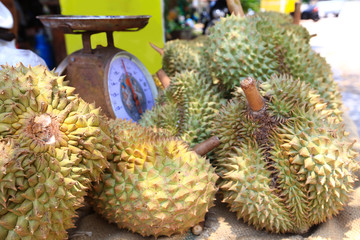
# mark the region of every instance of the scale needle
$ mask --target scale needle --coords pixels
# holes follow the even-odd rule
[[[125,67],[125,63],[124,65],[123,59],[121,59],[123,66],[124,69],[126,74],[126,79],[125,81],[128,86],[129,86],[133,94],[133,98],[135,102],[136,107],[139,113],[142,114],[142,110],[141,105],[134,90],[134,89],[129,76]]]

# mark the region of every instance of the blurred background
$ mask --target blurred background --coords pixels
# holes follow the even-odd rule
[[[50,69],[55,68],[67,55],[81,47],[81,41],[69,39],[60,31],[45,28],[35,16],[47,14],[110,15],[121,14],[125,15],[148,14],[154,16],[149,25],[151,30],[145,34],[151,38],[151,34],[156,34],[155,42],[162,48],[166,41],[177,39],[191,39],[207,33],[209,28],[223,17],[229,14],[225,0],[156,0],[150,1],[140,0],[126,1],[122,0],[104,1],[37,0],[0,0],[10,10],[14,18],[14,25],[11,31],[16,35],[16,47],[22,49],[29,49],[35,52],[44,59]],[[315,1],[303,0],[301,4],[301,19],[300,24],[307,28],[310,33],[315,35],[311,40],[311,46],[327,60],[333,68],[334,76],[342,91],[345,108],[360,130],[360,11],[360,0],[319,0]],[[292,15],[294,11],[295,0],[242,0],[241,2],[245,13],[250,15],[258,11],[277,11]],[[131,38],[126,42],[121,43],[121,47],[144,59],[141,52],[145,52],[138,45],[144,46],[151,53],[151,48],[146,44],[136,41],[145,37],[131,34]],[[161,67],[161,58],[154,53],[155,58],[144,62],[152,74]],[[136,50],[127,49],[126,44],[136,43]],[[155,32],[151,29],[160,29]],[[158,21],[155,16],[159,15]]]

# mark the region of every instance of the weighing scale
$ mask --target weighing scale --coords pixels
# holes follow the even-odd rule
[[[108,116],[114,118],[121,118],[129,120],[138,121],[143,113],[154,106],[157,95],[157,89],[154,81],[151,75],[141,61],[129,52],[119,49],[114,46],[113,31],[137,31],[145,27],[148,23],[150,16],[143,15],[139,16],[85,16],[47,15],[36,17],[47,27],[59,29],[65,33],[78,34],[82,34],[83,49],[77,51],[66,57],[59,65],[55,71],[61,75],[66,74],[71,86],[75,87],[78,95],[88,102],[95,102],[97,106],[101,107],[104,113]],[[108,46],[104,47],[99,45],[94,49],[91,48],[91,35],[101,32],[106,32]]]

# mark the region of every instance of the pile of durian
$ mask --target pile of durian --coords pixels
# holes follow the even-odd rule
[[[311,36],[305,28],[292,24],[292,18],[284,14],[269,12],[265,12],[246,17],[234,15],[223,18],[210,29],[210,34],[195,41],[177,40],[166,43],[163,55],[163,69],[171,78],[169,90],[165,90],[156,107],[143,115],[142,124],[148,126],[153,125],[171,130],[174,135],[182,136],[186,140],[191,142],[195,138],[185,138],[197,130],[196,136],[209,136],[201,133],[208,133],[219,138],[220,145],[211,156],[212,163],[220,177],[218,182],[223,200],[237,216],[255,227],[276,233],[292,232],[297,233],[305,233],[311,226],[325,221],[335,215],[343,208],[350,198],[359,165],[355,160],[357,153],[352,150],[354,142],[349,139],[342,124],[341,95],[333,78],[330,66],[321,56],[312,50],[309,43]],[[225,98],[229,100],[218,113],[202,102],[217,103],[216,109],[223,104]],[[197,118],[196,124],[189,125],[188,118]],[[180,78],[191,73],[194,77],[190,79]],[[180,105],[180,99],[191,99]],[[204,112],[206,115],[197,115],[193,112]],[[210,100],[204,99],[204,95],[208,95]]]
[[[164,52],[164,69],[171,78],[170,86],[164,90],[153,109],[143,114],[140,124],[118,119],[110,120],[101,114],[101,110],[81,99],[61,77],[43,67],[3,66],[0,72],[0,204],[0,239],[66,239],[68,229],[73,227],[77,209],[84,204],[84,197],[88,195],[94,210],[110,222],[144,236],[158,236],[184,233],[204,220],[219,188],[223,200],[236,215],[256,228],[278,233],[290,232],[305,233],[312,225],[320,223],[337,214],[349,200],[359,166],[355,160],[356,154],[342,124],[340,95],[333,80],[329,65],[309,45],[310,35],[303,27],[291,25],[291,17],[276,13],[260,13],[254,16],[243,18],[233,15],[223,19],[210,30],[210,35],[194,41],[175,41],[167,43]],[[213,136],[218,136],[220,144],[211,155],[212,162],[196,153],[191,148]]]
[[[189,144],[172,136],[165,130],[146,128],[137,124],[117,119],[110,122],[93,104],[89,104],[73,93],[75,89],[66,85],[63,78],[41,66],[27,68],[20,64],[16,67],[3,66],[0,75],[0,239],[67,239],[67,229],[74,227],[74,219],[77,215],[76,210],[84,204],[84,197],[90,192],[95,210],[110,221],[144,236],[152,235],[156,236],[183,233],[204,220],[206,213],[213,203],[217,189],[216,182],[218,177],[209,162],[189,149]]]
[[[212,123],[217,116],[218,111],[227,99],[231,99],[236,87],[240,87],[240,81],[248,77],[254,77],[260,83],[269,81],[272,75],[288,75],[308,83],[319,92],[321,99],[341,122],[341,97],[337,86],[332,76],[331,68],[321,56],[312,50],[309,42],[311,36],[305,28],[298,25],[292,24],[292,18],[288,15],[272,12],[262,12],[250,17],[243,17],[232,15],[222,19],[212,27],[208,36],[202,36],[193,40],[175,40],[167,42],[163,50],[163,69],[171,79],[171,84],[158,99],[154,109],[143,114],[140,124],[147,126],[155,126],[166,129],[193,145],[213,135]]]

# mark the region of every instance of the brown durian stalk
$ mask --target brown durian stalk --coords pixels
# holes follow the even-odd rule
[[[218,137],[216,136],[214,136],[208,139],[203,142],[196,145],[195,145],[193,149],[198,155],[203,156],[210,152],[212,150],[220,145],[220,141]]]
[[[260,94],[257,88],[256,89],[255,80],[252,78],[250,77],[244,80],[240,83],[241,87],[243,90],[248,101],[248,102],[250,108],[253,112],[257,112],[263,109],[265,105],[264,102],[264,100]]]
[[[150,42],[151,47],[155,50],[162,56],[164,55],[164,51],[163,48],[161,48]]]
[[[165,89],[169,87],[171,80],[168,76],[163,69],[160,69],[156,74],[164,88]]]
[[[245,15],[243,11],[243,9],[241,5],[241,1],[239,0],[226,0],[227,4],[228,7],[230,12],[235,15],[241,15],[239,16],[244,17]]]
[[[301,14],[301,2],[296,2],[295,4],[295,8],[293,20],[293,23],[298,25],[300,24]]]
[[[165,90],[170,84],[170,79],[163,69],[160,69],[156,74],[162,84]],[[164,56],[164,50],[161,48],[150,42],[151,47],[156,51],[162,56]]]

